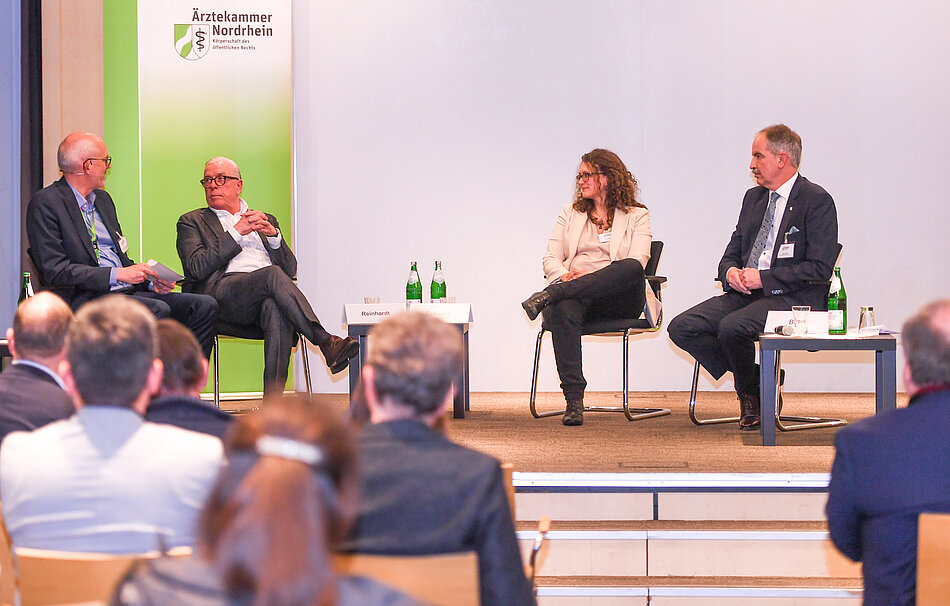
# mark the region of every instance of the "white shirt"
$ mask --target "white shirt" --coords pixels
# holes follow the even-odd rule
[[[242,235],[233,227],[249,209],[248,204],[240,198],[241,206],[238,213],[232,214],[225,210],[217,209],[212,209],[219,219],[224,230],[229,233],[242,249],[240,253],[231,259],[226,269],[226,273],[233,273],[238,272],[245,273],[254,271],[272,265],[269,255],[264,246],[261,238],[257,232],[251,231],[246,235]],[[282,239],[279,229],[275,236],[265,236],[269,248],[277,250],[280,246]]]
[[[763,251],[758,260],[757,270],[770,270],[773,252],[789,196],[792,188],[798,177],[799,173],[797,172],[778,188],[774,191],[780,195],[776,202],[774,220]]]

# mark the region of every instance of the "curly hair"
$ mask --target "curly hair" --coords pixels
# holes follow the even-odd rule
[[[607,177],[607,189],[606,202],[609,215],[612,219],[615,209],[627,210],[637,207],[647,208],[638,200],[639,188],[637,180],[616,154],[608,150],[597,148],[583,155],[581,159],[581,163],[587,162]],[[588,213],[594,208],[593,200],[584,198],[581,193],[580,181],[575,188],[573,208],[579,212]]]

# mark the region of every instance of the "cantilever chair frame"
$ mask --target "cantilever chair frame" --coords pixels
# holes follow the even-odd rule
[[[672,410],[665,408],[635,408],[629,406],[629,336],[643,333],[654,333],[660,331],[662,324],[662,310],[654,327],[634,326],[615,331],[583,333],[586,335],[607,336],[623,335],[623,355],[622,359],[623,371],[623,390],[622,395],[623,405],[619,407],[599,406],[584,406],[584,412],[623,412],[627,419],[631,421],[670,415]],[[541,418],[565,414],[563,409],[538,412],[536,404],[537,385],[542,339],[547,329],[542,326],[536,340],[529,405],[530,411],[534,418]],[[651,245],[651,256],[645,269],[645,276],[658,300],[662,301],[661,285],[667,281],[666,277],[655,275],[663,248],[663,242],[654,240]]]
[[[847,421],[842,419],[806,416],[800,416],[776,414],[776,428],[784,432],[832,427],[846,425]],[[690,420],[698,426],[738,422],[741,417],[729,417],[706,419],[699,419],[695,413],[700,365],[699,361],[694,361],[694,366],[691,386],[688,412]],[[779,414],[782,407],[783,384],[778,380],[781,375],[781,352],[775,353],[776,400]],[[842,244],[837,244],[835,259],[841,254]],[[813,283],[830,285],[830,281],[813,282]],[[797,423],[793,425],[785,425],[785,422]]]
[[[245,336],[238,334],[229,334],[236,331],[227,330],[226,332],[216,332],[213,339],[212,363],[214,376],[214,403],[216,408],[220,409],[219,360],[219,337],[250,339],[253,340],[257,337]],[[311,401],[313,396],[307,347],[307,342],[304,336],[297,332],[297,344],[301,352],[308,397]]]

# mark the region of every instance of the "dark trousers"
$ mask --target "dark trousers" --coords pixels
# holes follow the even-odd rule
[[[791,304],[782,296],[764,296],[760,288],[748,296],[733,290],[709,299],[676,316],[668,325],[668,336],[677,346],[689,353],[717,380],[727,371],[733,371],[736,392],[741,395],[759,395],[759,370],[755,360],[755,342],[764,328],[768,310],[790,310]]]
[[[210,357],[213,345],[213,339],[215,332],[214,324],[218,308],[218,304],[213,297],[201,294],[185,293],[174,293],[162,294],[146,291],[137,291],[130,294],[147,307],[158,318],[164,318],[169,317],[178,321],[191,330],[201,345],[206,358]]]
[[[600,318],[638,317],[644,307],[644,271],[639,261],[632,259],[621,259],[604,268],[568,282],[549,285],[545,290],[550,294],[552,302],[543,309],[543,327],[551,332],[557,367],[565,399],[570,400],[582,398],[587,384],[582,371],[581,337],[584,322]]]
[[[272,265],[252,272],[227,274],[219,282],[215,291],[215,297],[219,302],[219,317],[228,323],[260,326],[264,333],[264,394],[282,393],[287,378],[290,358],[296,331],[315,344],[320,345],[331,337],[323,328],[306,298],[293,281],[277,266]]]

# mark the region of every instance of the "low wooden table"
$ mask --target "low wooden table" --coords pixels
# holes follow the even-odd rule
[[[760,349],[760,377],[761,433],[763,446],[775,446],[776,406],[779,386],[776,378],[780,370],[782,351],[875,351],[875,375],[876,413],[896,408],[896,352],[897,340],[893,335],[859,336],[856,332],[847,335],[787,336],[772,334],[762,334],[759,339]]]
[[[382,303],[379,304],[345,304],[344,309],[344,322],[348,328],[348,336],[358,339],[360,347],[360,353],[349,361],[350,405],[361,375],[361,370],[367,354],[367,343],[369,333],[374,326],[392,315],[406,311],[405,303],[390,304]],[[472,320],[471,305],[466,303],[429,303],[425,304],[413,304],[412,313],[429,313],[438,317],[459,329],[463,340],[463,366],[461,375],[457,382],[458,391],[454,400],[453,418],[464,418],[466,412],[470,407],[470,384],[468,331]]]

